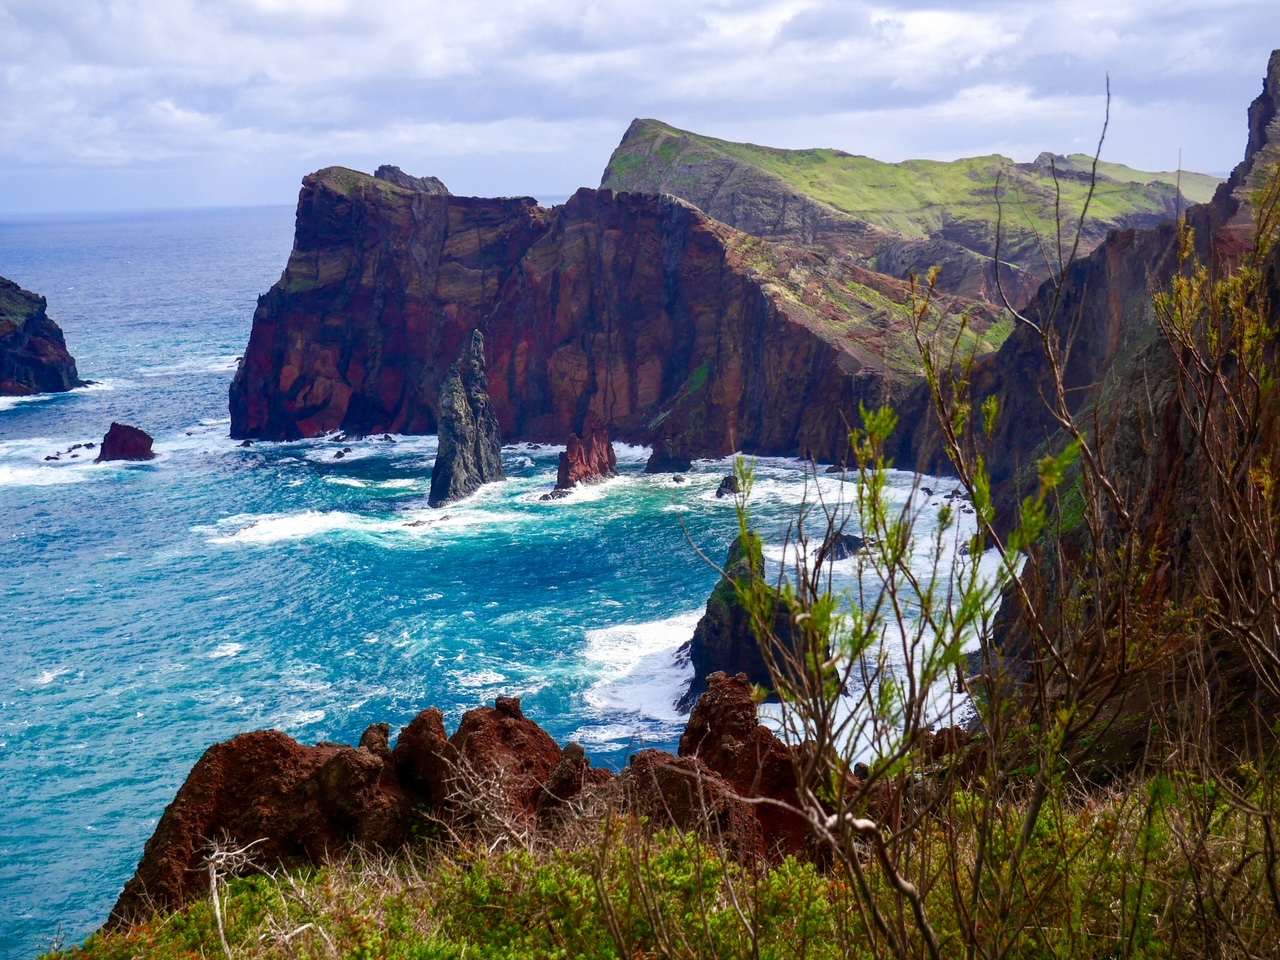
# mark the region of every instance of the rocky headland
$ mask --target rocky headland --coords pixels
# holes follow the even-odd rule
[[[438,452],[432,471],[429,504],[434,507],[468,496],[484,484],[503,479],[500,433],[489,396],[485,365],[484,336],[476,329],[441,384],[438,405]]]
[[[87,384],[79,378],[75,360],[68,351],[62,329],[47,315],[45,298],[22,288],[15,283],[0,276],[0,396],[27,396],[42,393],[64,392]]]
[[[281,280],[259,301],[248,346],[231,388],[232,435],[286,441],[341,429],[353,434],[436,432],[440,417],[439,388],[452,358],[476,328],[485,333],[489,392],[504,439],[557,442],[596,423],[617,440],[653,445],[656,456],[676,464],[740,449],[767,454],[803,453],[822,459],[840,459],[860,404],[908,403],[919,375],[903,313],[912,293],[904,282],[793,247],[772,244],[725,226],[676,198],[582,189],[563,206],[547,210],[526,199],[487,200],[431,194],[337,167],[306,177],[300,196],[294,249]],[[944,325],[969,316],[969,342],[979,349],[998,317],[989,307],[959,299],[946,304]]]

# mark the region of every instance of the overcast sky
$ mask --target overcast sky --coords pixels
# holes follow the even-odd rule
[[[1268,53],[1280,44],[1277,0],[993,0],[967,3],[837,0],[44,0],[0,0],[0,213],[293,202],[303,174],[334,163],[370,170],[383,161],[442,178],[455,194],[559,196],[597,182],[610,153],[633,116],[647,116],[725,138],[789,147],[831,146],[888,160],[1001,153],[1025,161],[1042,151],[1091,150],[1102,118],[1105,76],[1111,74],[1114,118],[1104,157],[1147,169],[1184,168],[1224,173],[1239,160],[1245,143],[1245,107],[1259,91]]]

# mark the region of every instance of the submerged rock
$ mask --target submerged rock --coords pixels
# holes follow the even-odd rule
[[[566,450],[560,454],[556,490],[567,490],[580,483],[598,482],[605,479],[617,476],[617,458],[607,432],[598,427],[584,432],[586,438],[580,438],[574,432],[569,435]]]
[[[867,541],[862,537],[851,534],[838,533],[831,536],[825,543],[827,557],[832,560],[842,560],[850,558],[856,555],[866,547]]]
[[[75,360],[67,350],[63,333],[57,324],[47,316],[45,298],[25,290],[12,281],[0,277],[0,396],[24,396],[53,392],[64,392],[87,384],[78,377]]]
[[[113,422],[103,440],[96,461],[143,461],[152,459],[156,456],[152,449],[153,438],[141,429],[125,424]]]
[[[484,356],[484,336],[476,329],[441,384],[439,401],[438,452],[432,474],[429,504],[434,507],[468,496],[485,483],[503,479],[500,430],[489,396]]]

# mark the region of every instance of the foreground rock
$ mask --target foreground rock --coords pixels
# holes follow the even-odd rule
[[[466,713],[453,736],[447,736],[441,711],[430,707],[403,729],[392,748],[388,724],[370,725],[356,747],[330,743],[306,746],[277,731],[250,732],[211,747],[198,761],[163,816],[109,918],[108,928],[128,927],[208,894],[204,860],[214,842],[224,849],[248,848],[254,870],[325,863],[358,847],[395,851],[431,820],[444,825],[444,836],[541,831],[555,833],[588,811],[626,811],[646,819],[651,828],[694,830],[742,858],[806,853],[807,831],[803,819],[749,800],[763,797],[791,804],[797,797],[788,748],[758,723],[747,678],[715,674],[688,725],[677,756],[650,749],[636,754],[621,776],[591,766],[581,746],[572,742],[562,749],[545,730],[524,715],[518,698],[505,698]]]
[[[45,298],[25,290],[12,281],[0,277],[0,396],[27,396],[41,393],[62,392],[86,385],[78,376],[75,360],[68,352],[63,333],[56,323],[47,316]]]
[[[124,423],[113,422],[103,439],[95,462],[116,461],[144,461],[152,459],[157,455],[153,452],[153,438],[143,430]]]
[[[617,458],[607,432],[601,427],[586,432],[585,439],[580,439],[577,434],[570,434],[565,452],[560,454],[556,490],[568,490],[580,483],[591,483],[617,476]]]
[[[429,503],[433,508],[467,496],[486,483],[503,479],[500,432],[489,396],[485,365],[483,336],[478,330],[473,332],[468,345],[462,350],[441,386],[439,396],[438,451],[432,473]]]
[[[796,772],[791,750],[768,729],[759,723],[751,685],[743,674],[731,677],[721,672],[708,677],[706,690],[698,700],[679,744],[679,756],[695,758],[724,779],[736,795],[747,798],[766,798],[795,807],[799,806]],[[753,807],[769,855],[776,858],[813,851],[809,825],[803,817],[769,804],[758,804]]]
[[[758,586],[763,578],[763,558],[761,544],[757,535],[749,534],[745,546],[741,537],[735,539],[728,552],[723,575],[714,588],[692,639],[683,650],[695,670],[690,685],[676,705],[681,711],[690,711],[707,688],[707,680],[714,673],[723,672],[732,676],[743,674],[749,683],[760,686],[773,693],[773,685],[768,663],[753,625],[751,614],[739,598],[739,590],[755,581]],[[775,639],[771,641],[773,655],[780,665],[794,657],[797,636],[791,624],[789,612],[770,589],[766,595],[773,597],[772,629]]]

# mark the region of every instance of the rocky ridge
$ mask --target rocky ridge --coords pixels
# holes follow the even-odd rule
[[[594,805],[649,818],[650,826],[699,830],[748,858],[804,853],[810,844],[803,819],[747,800],[758,797],[795,803],[796,789],[790,749],[758,722],[747,678],[715,675],[691,719],[676,756],[655,749],[638,752],[620,775],[592,767],[578,743],[561,747],[522,711],[519,699],[505,698],[466,713],[453,735],[447,735],[441,711],[432,707],[415,716],[391,746],[388,724],[370,725],[356,747],[328,742],[308,747],[275,730],[246,733],[210,747],[198,761],[162,817],[111,914],[107,928],[127,928],[207,894],[207,877],[200,867],[214,842],[226,849],[246,848],[256,870],[330,861],[357,847],[395,851],[410,842],[415,826],[439,821],[453,837],[488,818],[500,818],[512,829],[553,833]]]
[[[440,387],[437,456],[432,470],[429,504],[434,507],[468,496],[484,484],[504,478],[501,454],[501,438],[488,393],[488,384],[485,371],[484,337],[477,329],[459,354]]]
[[[891,164],[834,150],[786,150],[725,141],[678,129],[653,119],[635,119],[613,153],[600,181],[602,188],[674,195],[689,201],[718,220],[759,237],[821,250],[901,279],[941,266],[940,289],[993,303],[999,302],[994,265],[997,210],[994,195],[997,176],[1003,178],[1006,213],[1003,226],[1001,282],[1012,303],[1020,306],[1047,277],[1039,237],[1050,236],[1055,193],[1060,187],[1068,207],[1084,196],[1092,158],[1042,155],[1033,163],[1019,164],[998,155],[946,162],[917,160]],[[1180,210],[1178,175],[1137,172],[1118,164],[1102,164],[1098,170],[1106,191],[1095,203],[1082,240],[1086,253],[1114,229],[1152,226]],[[1204,175],[1186,174],[1182,193],[1206,201],[1218,181]]]
[[[41,393],[64,392],[87,384],[79,378],[75,361],[68,351],[62,329],[47,315],[45,298],[24,289],[12,281],[0,277],[0,396],[27,396]]]

